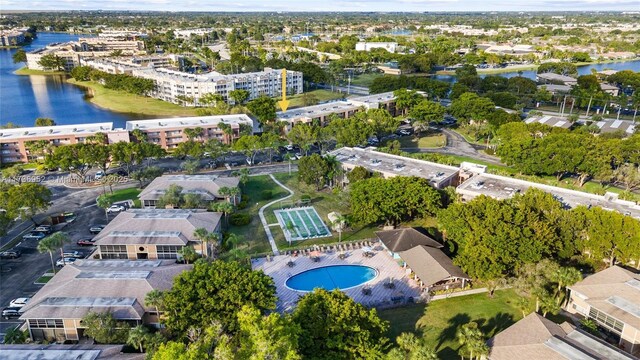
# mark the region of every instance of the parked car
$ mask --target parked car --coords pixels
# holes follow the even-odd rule
[[[70,252],[64,252],[63,255],[64,258],[74,258],[79,259],[84,258],[85,254],[79,251],[72,251]]]
[[[105,173],[103,171],[99,171],[95,174],[94,178],[95,180],[99,180],[105,176]]]
[[[56,266],[58,267],[62,267],[68,264],[75,262],[77,259],[74,257],[63,257],[65,258],[61,258],[56,261]]]
[[[113,205],[112,205],[106,210],[108,214],[109,213],[118,213],[122,211],[125,211],[126,209],[124,206],[115,204]]]
[[[28,297],[24,297],[20,298],[17,298],[10,301],[9,307],[14,308],[21,308],[26,305],[26,303],[31,299]]]
[[[106,226],[107,225],[94,225],[89,228],[90,233],[95,234],[97,234],[103,230]]]
[[[290,144],[288,145],[287,145],[284,147],[286,151],[292,151],[294,150],[294,146]]]
[[[20,313],[21,308],[9,307],[2,309],[2,317],[5,319],[17,318],[21,316],[21,311]]]
[[[274,162],[282,162],[283,160],[282,156],[278,155],[273,155],[271,160]]]
[[[50,225],[40,225],[33,230],[35,231],[42,232],[46,234],[50,234],[52,229]]]
[[[247,157],[246,159],[246,163],[251,166],[251,165],[255,164],[254,163],[251,157]]]
[[[119,176],[128,176],[128,172],[124,170],[120,169],[122,170],[119,170],[115,173]]]
[[[82,239],[77,241],[77,245],[82,246],[94,246],[95,244],[95,240],[91,239]]]
[[[36,231],[31,231],[31,232],[23,236],[23,239],[26,240],[32,240],[30,239],[40,240],[47,236],[46,235],[46,234],[42,232]]]
[[[21,251],[17,249],[11,249],[13,250],[8,250],[1,253],[0,254],[0,258],[5,259],[15,259],[20,257],[21,255]]]

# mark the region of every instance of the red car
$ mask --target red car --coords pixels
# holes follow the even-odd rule
[[[95,244],[94,245],[95,240],[93,239],[83,239],[78,241],[77,240],[77,245],[82,246],[94,246]]]

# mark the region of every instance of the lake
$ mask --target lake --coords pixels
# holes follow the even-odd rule
[[[10,122],[25,126],[33,126],[36,118],[41,117],[52,118],[58,124],[70,124],[104,122],[114,122],[115,127],[122,127],[125,121],[131,119],[126,115],[102,109],[85,100],[85,92],[79,87],[65,82],[63,75],[52,76],[32,75],[28,76],[12,74],[16,70],[26,65],[22,63],[14,64],[11,57],[18,49],[0,49],[0,126]],[[74,41],[78,39],[80,35],[60,33],[39,33],[37,39],[22,49],[29,51],[44,47],[49,43]]]

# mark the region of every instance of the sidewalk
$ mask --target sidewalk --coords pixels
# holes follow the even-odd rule
[[[279,255],[279,251],[275,242],[275,240],[264,215],[264,210],[270,206],[276,203],[280,202],[289,198],[293,196],[294,192],[285,186],[281,183],[271,174],[269,174],[270,178],[278,185],[290,193],[286,196],[268,203],[259,209],[259,216],[265,231],[273,252],[274,256]]]

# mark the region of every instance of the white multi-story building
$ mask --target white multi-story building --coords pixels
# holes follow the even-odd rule
[[[25,34],[29,28],[15,28],[13,29],[0,30],[0,46],[14,46],[23,44],[25,40]]]
[[[358,51],[371,51],[372,49],[381,48],[386,50],[391,53],[395,53],[398,46],[397,42],[357,42],[355,50]]]
[[[161,68],[141,68],[132,70],[132,76],[153,80],[156,84],[155,90],[148,95],[162,100],[174,103],[180,103],[180,97],[188,97],[194,100],[186,105],[194,106],[200,104],[200,99],[206,94],[220,94],[225,101],[233,104],[233,100],[229,96],[230,92],[236,90],[245,90],[249,92],[249,100],[265,95],[271,97],[282,96],[282,70],[266,68],[261,72],[225,75],[215,72],[204,74],[193,74]],[[286,86],[288,94],[299,94],[303,92],[303,73],[295,71],[287,71]]]

